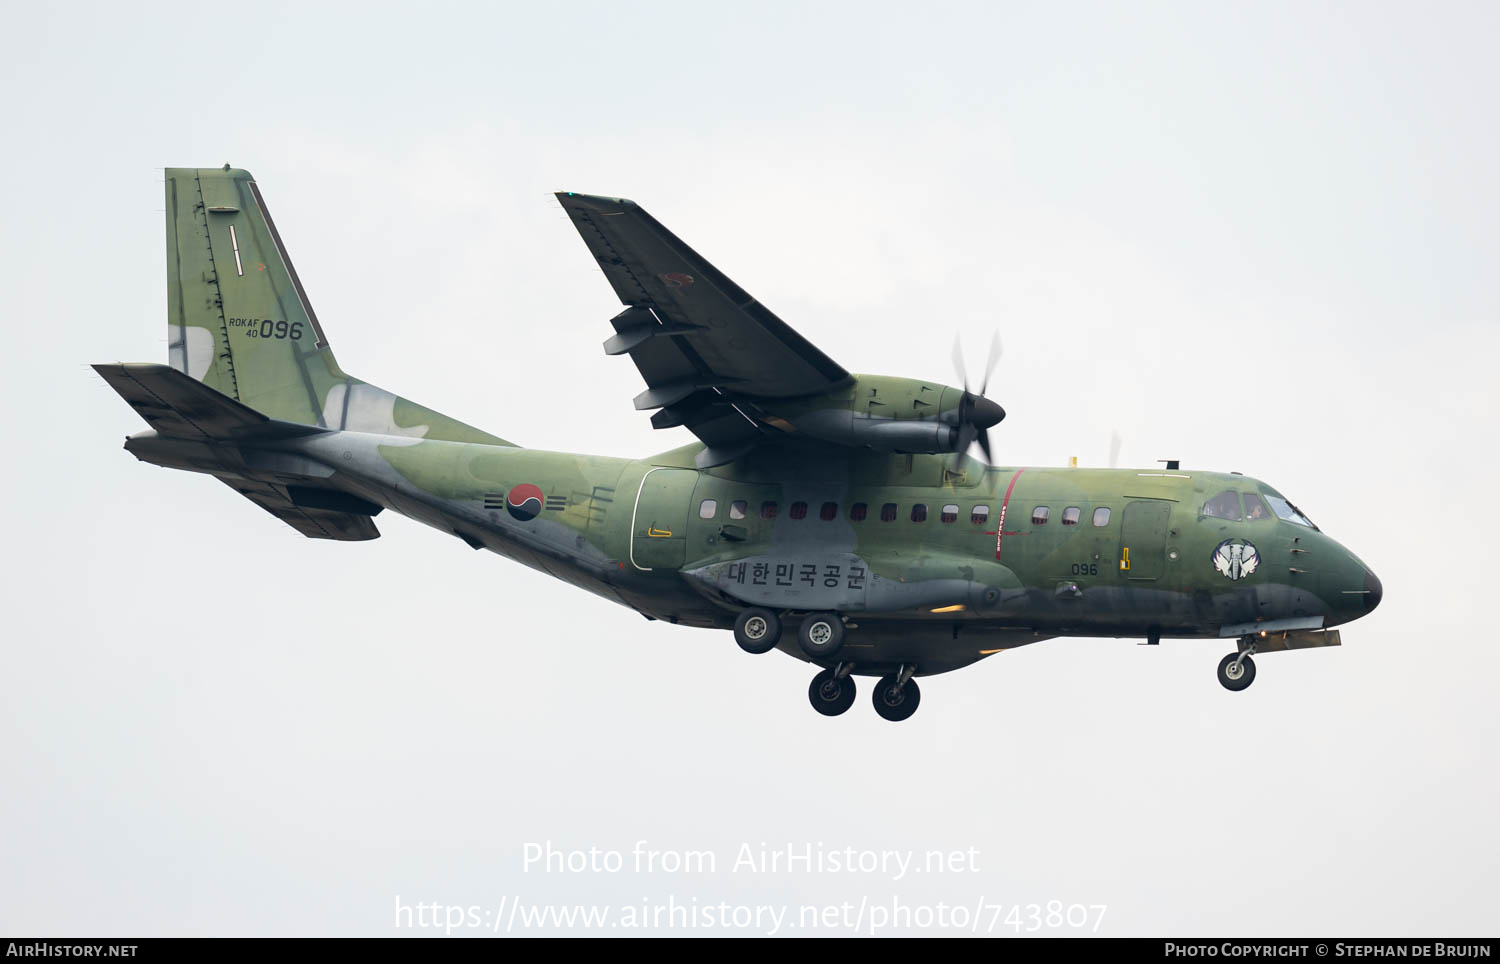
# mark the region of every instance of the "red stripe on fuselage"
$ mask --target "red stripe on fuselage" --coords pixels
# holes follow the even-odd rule
[[[1006,533],[1004,528],[1010,499],[1019,477],[1026,469],[1018,469],[1014,474],[1008,485],[1001,508],[997,528],[997,533],[995,559],[1000,560],[1003,537]]]

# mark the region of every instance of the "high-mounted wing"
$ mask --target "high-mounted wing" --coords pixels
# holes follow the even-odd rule
[[[704,466],[730,460],[754,445],[762,430],[752,411],[755,402],[825,393],[850,381],[850,374],[748,294],[632,201],[570,193],[556,194],[626,309],[611,321],[617,333],[604,344],[608,354],[629,354],[649,387],[634,399],[637,409],[660,409],[651,420],[657,429],[684,424],[709,447],[698,460]]]

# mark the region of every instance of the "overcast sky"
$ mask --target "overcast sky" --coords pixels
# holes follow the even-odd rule
[[[9,342],[0,396],[10,414],[0,656],[0,932],[47,934],[395,934],[394,902],[718,903],[1107,904],[1103,935],[1492,935],[1499,892],[1496,805],[1496,397],[1500,78],[1493,4],[758,4],[317,5],[10,4],[0,68],[0,271]],[[1010,415],[994,434],[1000,464],[1103,464],[1117,430],[1124,463],[1242,471],[1277,486],[1381,575],[1386,600],[1334,649],[1262,657],[1253,689],[1229,695],[1213,679],[1221,641],[1054,640],[924,682],[921,711],[900,726],[876,718],[865,688],[851,713],[829,721],[807,706],[808,666],[779,654],[748,657],[725,634],[667,627],[388,513],[373,544],[308,541],[212,480],[137,463],[119,444],[143,425],[86,363],[166,360],[162,167],[230,164],[254,171],[343,367],[363,378],[527,446],[640,457],[691,441],[632,410],[639,374],[598,348],[619,305],[550,191],[631,196],[847,369],[954,382],[948,349],[960,331],[978,355],[995,328],[1007,348],[991,393]],[[733,874],[744,843],[886,850],[975,849],[979,871],[939,875]],[[564,847],[714,851],[715,874],[525,873],[527,842]]]

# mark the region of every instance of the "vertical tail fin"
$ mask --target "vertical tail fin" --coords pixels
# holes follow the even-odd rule
[[[166,172],[169,362],[175,368],[271,418],[330,428],[414,437],[509,444],[500,439],[353,378],[342,372],[250,172],[225,166],[221,169],[168,168]]]
[[[170,359],[172,366],[271,417],[310,424],[323,424],[323,403],[330,389],[347,379],[336,361],[249,172],[226,168],[221,170],[171,169],[166,170]]]

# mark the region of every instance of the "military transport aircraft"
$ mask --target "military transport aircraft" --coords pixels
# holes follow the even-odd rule
[[[1223,687],[1243,691],[1255,678],[1252,654],[1340,644],[1336,626],[1374,610],[1383,590],[1373,572],[1273,487],[1250,477],[1180,468],[1177,463],[1141,470],[993,466],[967,455],[974,442],[989,459],[989,431],[1005,414],[984,392],[913,379],[850,374],[629,200],[565,193],[556,195],[622,304],[604,351],[631,357],[647,386],[633,401],[657,429],[684,425],[699,441],[653,457],[631,460],[528,450],[346,374],[338,364],[252,176],[226,167],[166,170],[169,364],[100,364],[96,370],[151,426],[124,444],[141,461],[210,475],[308,537],[355,541],[379,536],[372,518],[386,508],[663,621],[726,631],[750,654],[778,649],[819,666],[808,695],[818,713],[837,716],[855,700],[855,676],[874,676],[874,709],[887,720],[906,720],[919,704],[917,677],[958,669],[1001,651],[1061,636],[1223,638],[1235,644],[1217,668]]]

